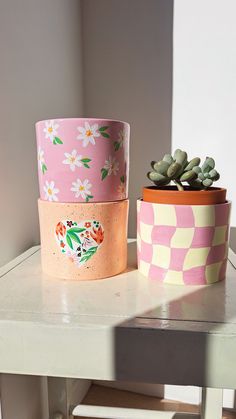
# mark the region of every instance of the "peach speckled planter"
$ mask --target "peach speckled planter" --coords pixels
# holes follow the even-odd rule
[[[127,199],[128,195],[129,153],[129,140],[130,128],[128,123],[116,120],[87,118],[64,118],[59,119],[40,121],[36,123],[36,130],[38,154],[38,168],[40,195],[41,199],[53,202],[101,202]]]
[[[112,202],[96,203],[55,203],[44,201],[39,199],[38,202],[40,225],[42,270],[47,274],[56,277],[75,280],[85,280],[98,279],[116,275],[126,269],[127,263],[127,231],[128,209],[129,204],[128,200]]]

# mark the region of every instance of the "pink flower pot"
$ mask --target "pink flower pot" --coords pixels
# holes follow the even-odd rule
[[[38,165],[40,196],[42,200],[61,202],[102,202],[126,199],[128,195],[129,149],[129,136],[130,128],[128,123],[104,119],[70,118],[42,121],[36,122],[36,130],[38,153]]]
[[[171,205],[151,203],[138,200],[138,213],[137,232],[138,254],[138,267],[140,272],[149,278],[165,283],[187,285],[202,285],[211,284],[219,281],[225,278],[228,249],[228,239],[230,210],[231,204],[228,202],[222,204],[212,205]]]
[[[42,270],[47,274],[58,278],[78,280],[98,279],[116,275],[126,269],[127,261],[127,238],[128,200],[100,203],[54,203],[38,199],[38,203],[40,224]]]

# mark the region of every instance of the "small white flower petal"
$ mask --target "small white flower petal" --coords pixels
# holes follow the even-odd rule
[[[91,128],[88,122],[86,120],[85,125],[85,127],[86,131],[91,130]]]
[[[90,139],[91,144],[95,145],[95,141],[93,136],[91,136]]]
[[[91,126],[91,131],[93,132],[98,130],[98,124],[96,123]]]

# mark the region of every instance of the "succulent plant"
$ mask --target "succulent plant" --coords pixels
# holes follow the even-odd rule
[[[151,163],[152,171],[148,172],[147,177],[157,186],[167,186],[172,180],[176,185],[179,191],[184,189],[182,182],[187,182],[192,187],[200,190],[209,188],[212,184],[220,178],[219,173],[215,169],[215,163],[214,159],[207,156],[201,168],[200,165],[201,160],[198,156],[188,161],[188,157],[186,152],[178,149],[174,152],[173,158],[171,154],[165,154],[162,160],[157,162],[153,161]]]

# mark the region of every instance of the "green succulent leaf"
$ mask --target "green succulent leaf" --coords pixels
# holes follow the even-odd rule
[[[162,160],[168,163],[169,163],[169,165],[173,163],[173,161],[174,161],[172,156],[170,155],[172,154],[165,154]]]
[[[150,180],[153,181],[157,182],[162,181],[167,181],[168,179],[167,177],[157,172],[153,171],[154,172],[149,172],[147,175]]]
[[[170,179],[175,178],[176,178],[179,173],[182,169],[182,168],[181,164],[180,164],[176,162],[172,163],[169,167],[167,171],[167,175]]]
[[[208,156],[205,160],[205,161],[202,166],[202,171],[203,173],[211,171],[215,166],[215,162],[213,158],[209,157]]]
[[[165,175],[167,174],[167,171],[170,165],[169,163],[163,160],[162,160],[158,162],[153,165],[154,170],[159,173]]]
[[[188,171],[183,173],[181,177],[180,176],[180,180],[181,182],[195,180],[197,177],[197,173],[192,170],[190,170]]]
[[[201,168],[200,165],[201,161],[199,157],[195,157],[188,161],[188,157],[186,152],[180,149],[176,149],[173,157],[169,154],[165,154],[162,160],[158,161],[152,161],[151,164],[152,170],[147,175],[150,180],[158,187],[168,185],[172,180],[176,185],[179,190],[184,190],[184,187],[182,183],[187,182],[192,187],[199,190],[209,188],[212,184],[212,183],[220,178],[219,173],[215,169],[215,162],[213,158],[207,156]]]
[[[200,162],[201,161],[199,157],[196,157],[194,158],[189,162],[185,168],[185,171],[192,170],[194,167],[199,166]]]
[[[201,168],[198,166],[194,166],[192,169],[194,172],[198,174],[201,173]]]
[[[210,180],[211,179],[214,181],[218,180],[220,177],[219,173],[214,169],[212,169],[209,173]]]
[[[210,187],[213,183],[214,182],[210,179],[205,179],[202,183],[206,188]]]

